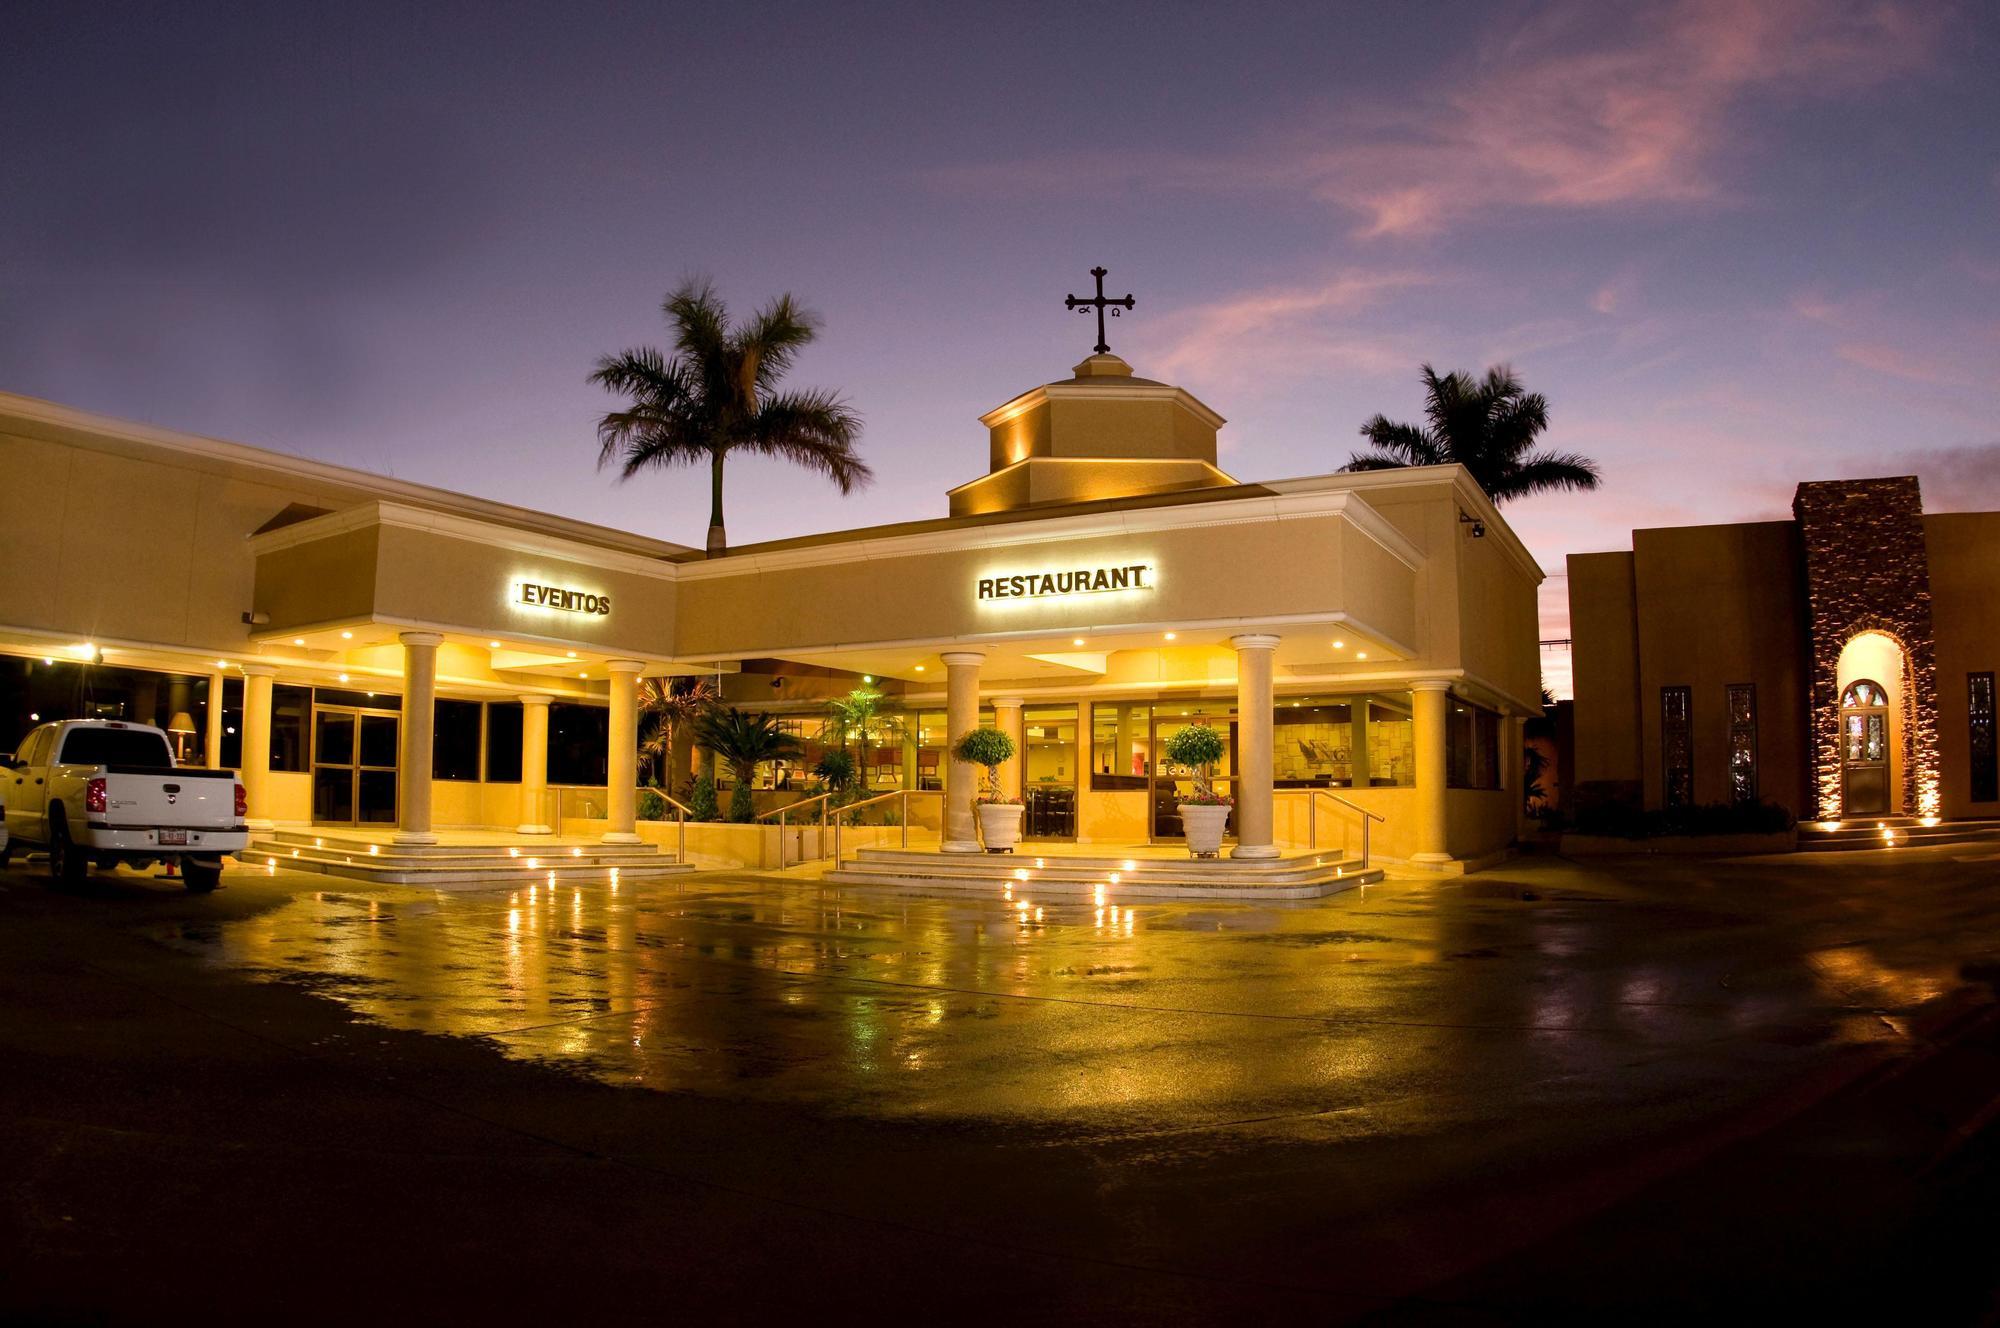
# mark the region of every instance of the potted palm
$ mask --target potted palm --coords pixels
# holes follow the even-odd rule
[[[1226,749],[1222,736],[1206,724],[1192,724],[1180,729],[1168,742],[1165,752],[1167,761],[1186,770],[1193,785],[1193,793],[1178,805],[1188,847],[1192,856],[1199,858],[1218,857],[1233,801],[1230,797],[1216,793],[1212,783],[1212,768],[1224,757]]]
[[[976,808],[981,837],[989,853],[1011,852],[1019,840],[1024,807],[1020,799],[1006,796],[1000,790],[998,768],[1015,755],[1015,745],[1009,736],[995,728],[981,727],[966,733],[952,751],[955,759],[984,767],[987,775]]]
[[[714,707],[699,715],[694,721],[695,739],[729,765],[737,781],[730,800],[728,819],[733,822],[750,822],[755,816],[752,790],[758,765],[768,762],[797,758],[800,750],[798,740],[784,730],[780,721],[766,711],[753,715],[728,707]]]

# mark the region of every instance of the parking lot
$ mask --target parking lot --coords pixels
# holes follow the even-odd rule
[[[863,1305],[884,1284],[916,1298],[980,1285],[985,1308],[1057,1306],[1169,1317],[1235,1305],[1332,1317],[1508,1294],[1501,1271],[1583,1238],[1591,1223],[1843,1102],[1884,1073],[1936,1055],[1991,1010],[1993,862],[1939,852],[1924,857],[1590,867],[1546,859],[1457,880],[1397,881],[1302,906],[948,899],[721,876],[639,887],[533,885],[444,895],[238,870],[210,898],[124,875],[61,894],[20,863],[0,881],[7,1013],[0,1031],[11,1276],[35,1306],[97,1308],[215,1256],[250,1299],[302,1306],[300,1277],[339,1262],[309,1304],[326,1311],[429,1273],[413,1304],[548,1313],[659,1293],[714,1307]],[[1834,1159],[1815,1173],[1839,1190],[1870,1184],[1867,1165]],[[1574,1282],[1580,1304],[1619,1299],[1614,1268]]]

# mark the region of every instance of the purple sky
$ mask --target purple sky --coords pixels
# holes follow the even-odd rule
[[[1416,367],[1511,363],[1552,402],[1551,443],[1601,461],[1604,490],[1515,503],[1507,514],[1552,572],[1570,551],[1628,546],[1632,526],[1776,517],[1800,479],[1916,471],[1933,510],[2000,505],[2000,22],[1987,5],[1765,1],[1636,5],[1158,6],[328,6],[293,20],[279,6],[16,5],[0,47],[0,388],[434,483],[699,545],[707,513],[704,477],[686,471],[616,486],[594,470],[593,420],[607,401],[583,381],[597,353],[660,338],[659,297],[684,274],[709,273],[739,309],[790,289],[826,320],[794,381],[843,388],[865,416],[876,487],[852,499],[772,463],[733,463],[728,514],[734,542],[944,513],[944,489],[981,473],[986,444],[974,416],[1075,363],[1094,338],[1060,303],[1101,262],[1140,302],[1110,339],[1141,373],[1182,383],[1225,415],[1223,466],[1246,480],[1327,472],[1346,459],[1365,416],[1417,414]],[[1547,635],[1564,635],[1562,580],[1544,594]]]

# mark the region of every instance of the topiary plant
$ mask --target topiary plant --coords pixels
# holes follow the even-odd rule
[[[966,733],[954,747],[952,753],[955,759],[984,767],[986,771],[985,788],[978,801],[991,804],[1013,804],[1021,800],[1001,795],[999,788],[998,768],[1015,755],[1016,747],[1009,736],[995,728],[981,727]]]
[[[1169,763],[1186,769],[1194,785],[1194,793],[1184,801],[1193,805],[1233,805],[1233,800],[1214,791],[1212,783],[1212,768],[1226,755],[1226,746],[1220,734],[1206,724],[1191,724],[1180,729],[1167,743],[1164,756]]]
[[[689,797],[690,816],[694,821],[712,822],[720,819],[714,780],[704,773],[693,780]]]

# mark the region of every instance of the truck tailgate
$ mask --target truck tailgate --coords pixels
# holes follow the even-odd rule
[[[113,767],[106,774],[106,809],[103,822],[107,827],[221,829],[238,825],[234,797],[236,782],[231,773],[179,770],[138,771]]]

